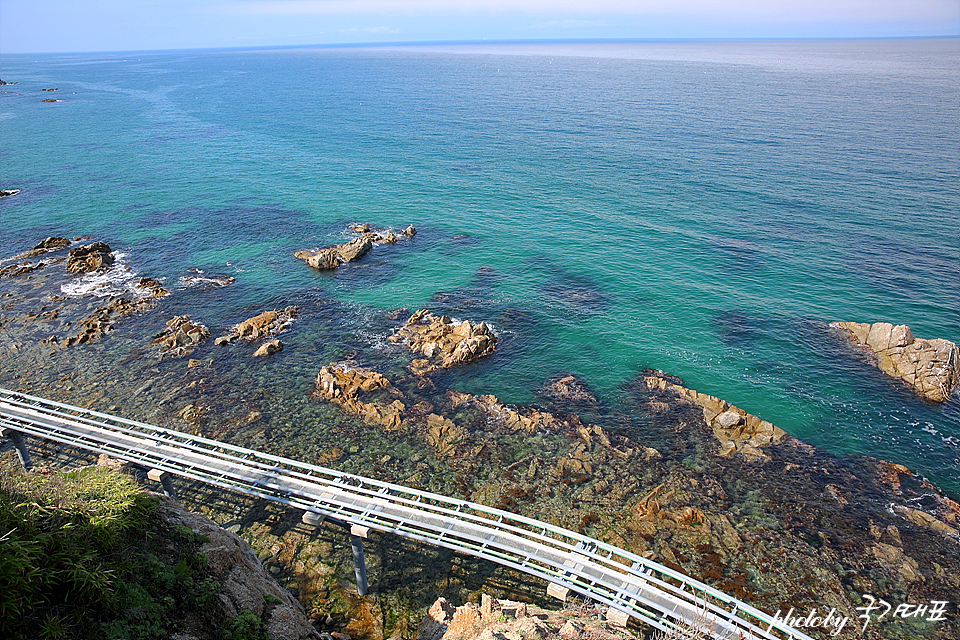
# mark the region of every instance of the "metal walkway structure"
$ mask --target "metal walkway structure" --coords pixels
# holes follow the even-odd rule
[[[23,436],[48,440],[121,459],[150,470],[148,475],[172,492],[171,474],[302,510],[305,524],[319,524],[325,517],[349,527],[357,566],[358,590],[365,592],[361,540],[373,529],[499,563],[548,582],[548,594],[564,600],[570,592],[609,606],[607,618],[625,624],[630,617],[667,632],[699,627],[718,640],[812,640],[811,638],[753,607],[677,571],[617,547],[561,527],[486,506],[358,476],[53,401],[0,389],[0,430],[13,441],[25,466],[30,464]]]

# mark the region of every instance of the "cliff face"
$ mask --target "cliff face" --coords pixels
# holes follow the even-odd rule
[[[206,539],[199,551],[206,556],[210,573],[220,582],[223,588],[219,601],[227,618],[235,619],[242,610],[248,610],[263,620],[267,637],[271,640],[306,640],[320,637],[307,618],[301,605],[266,572],[251,547],[234,533],[223,529],[204,516],[188,511],[171,499],[162,496],[159,514],[165,523],[171,526],[184,526]],[[180,634],[176,640],[195,640],[195,636]]]

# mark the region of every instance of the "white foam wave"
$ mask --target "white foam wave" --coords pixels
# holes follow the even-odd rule
[[[133,295],[137,297],[148,297],[149,292],[138,287],[138,273],[134,271],[123,261],[129,254],[113,251],[114,263],[107,271],[86,273],[67,283],[61,285],[61,292],[68,296],[79,297],[90,295],[97,297],[103,297],[123,295]]]

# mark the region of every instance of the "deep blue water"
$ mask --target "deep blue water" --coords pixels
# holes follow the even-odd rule
[[[829,320],[907,323],[918,337],[960,339],[960,39],[901,40],[559,44],[3,56],[0,77],[20,84],[0,87],[0,188],[22,188],[20,195],[0,200],[0,230],[8,256],[49,235],[93,235],[120,250],[131,269],[174,285],[192,267],[238,280],[212,297],[174,288],[215,331],[244,318],[243,312],[316,291],[369,315],[380,309],[426,307],[475,320],[492,319],[502,338],[495,356],[452,377],[459,388],[525,404],[546,378],[561,371],[575,372],[609,402],[647,366],[683,377],[689,387],[718,396],[831,453],[867,453],[902,463],[960,495],[960,397],[933,407],[867,365],[825,327]],[[334,276],[313,272],[291,258],[292,251],[337,242],[347,222],[420,228],[416,241],[378,252],[365,268]],[[345,323],[371,351],[383,346],[382,335]]]

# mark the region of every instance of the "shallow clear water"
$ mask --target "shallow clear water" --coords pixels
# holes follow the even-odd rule
[[[93,235],[123,252],[129,268],[173,285],[193,267],[238,281],[213,293],[174,286],[179,306],[217,333],[260,310],[305,298],[334,298],[356,312],[336,328],[370,351],[385,348],[379,310],[426,307],[455,316],[492,322],[502,336],[495,356],[449,376],[455,387],[526,404],[547,377],[565,370],[579,375],[610,404],[644,367],[663,369],[832,453],[866,453],[904,464],[960,494],[960,398],[932,407],[873,369],[825,327],[829,320],[908,323],[916,336],[960,341],[960,188],[960,39],[920,40],[536,45],[225,51],[3,57],[2,79],[19,82],[0,91],[0,188],[22,188],[18,196],[0,199],[0,230],[9,256],[50,235]],[[331,275],[314,272],[290,256],[294,251],[341,241],[346,223],[361,221],[398,228],[414,223],[421,234]],[[298,323],[293,344],[305,345],[294,368],[267,367],[279,385],[308,388],[316,369],[339,355],[308,347],[332,329]]]

